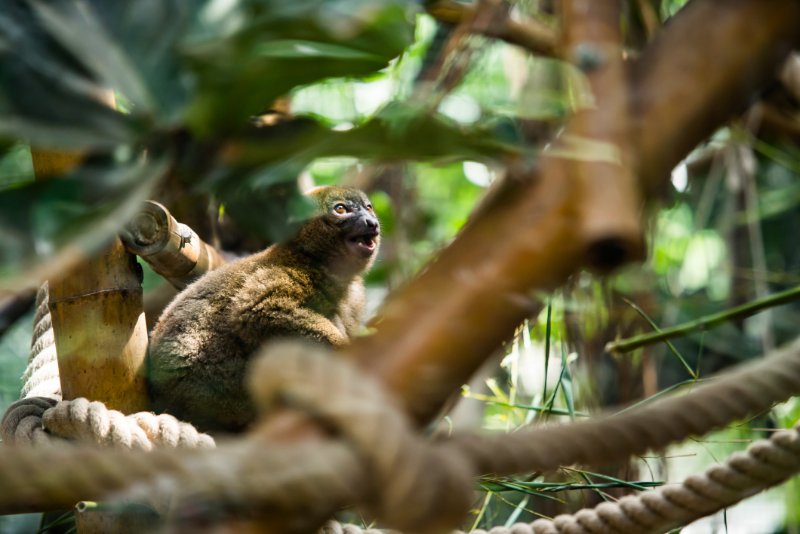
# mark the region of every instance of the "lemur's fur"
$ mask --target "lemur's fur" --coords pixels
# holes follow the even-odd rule
[[[241,431],[252,421],[255,413],[242,384],[250,356],[268,340],[286,337],[300,337],[335,347],[345,344],[359,326],[364,303],[364,288],[361,276],[374,262],[379,242],[379,224],[367,197],[357,189],[337,187],[320,187],[308,194],[318,206],[318,215],[306,222],[292,239],[212,271],[185,289],[167,308],[152,331],[149,351],[148,378],[155,410],[168,412],[207,431]]]

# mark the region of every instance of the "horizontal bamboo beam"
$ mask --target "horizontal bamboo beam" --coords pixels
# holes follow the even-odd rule
[[[218,267],[225,263],[223,256],[212,246],[206,243],[188,226],[177,221],[163,205],[153,201],[146,201],[139,212],[123,230],[121,237],[128,251],[139,256],[177,289],[182,289],[205,273]]]

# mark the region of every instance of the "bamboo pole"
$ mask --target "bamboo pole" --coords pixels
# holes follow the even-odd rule
[[[126,227],[121,237],[128,251],[141,257],[159,274],[167,280],[179,291],[207,272],[224,264],[225,260],[215,248],[201,240],[197,234],[188,226],[177,221],[163,205],[153,201],[146,201],[140,211]]]
[[[576,201],[580,207],[579,232],[587,242],[587,266],[596,270],[611,270],[628,261],[643,259],[645,249],[641,223],[642,201],[638,183],[632,169],[631,145],[629,137],[629,100],[622,53],[621,0],[564,0],[561,4],[563,34],[562,55],[585,74],[590,90],[590,105],[576,111],[570,119],[568,130],[555,150],[561,151],[572,178],[578,184],[580,197]]]
[[[141,269],[134,256],[128,253],[118,237],[114,237],[107,249],[79,263],[61,276],[49,280],[49,307],[52,321],[63,399],[82,397],[103,402],[110,408],[130,413],[148,409],[149,405],[144,370],[148,339],[142,300]],[[32,148],[33,167],[37,179],[65,174],[80,163],[82,155]],[[99,512],[88,517],[77,513],[76,526],[80,534],[115,532],[122,533],[133,532],[129,518],[114,512]],[[113,92],[107,91],[102,96],[107,105],[114,106]]]
[[[49,307],[51,312],[63,395],[66,400],[81,397],[102,401],[110,408],[130,413],[147,409],[149,404],[143,369],[147,347],[147,334],[142,302],[141,269],[117,237],[101,254],[84,262],[63,276],[49,281],[50,293]]]
[[[129,413],[146,409],[149,405],[143,368],[147,347],[147,334],[142,306],[141,271],[133,256],[127,253],[119,238],[114,238],[107,249],[60,276],[49,280],[49,307],[51,312],[63,394],[65,399],[83,397],[104,402],[111,408]],[[75,168],[83,157],[79,154],[69,154],[33,148],[32,152],[33,164],[37,179],[65,173]],[[113,93],[109,91],[104,96],[107,103],[113,106]]]

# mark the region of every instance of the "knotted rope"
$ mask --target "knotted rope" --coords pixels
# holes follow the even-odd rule
[[[459,523],[472,502],[472,477],[476,474],[468,458],[455,449],[433,446],[413,431],[409,420],[394,404],[377,382],[366,377],[348,362],[339,360],[327,351],[304,343],[286,342],[275,344],[254,363],[248,375],[248,385],[256,404],[264,412],[279,404],[301,409],[328,428],[334,428],[349,445],[369,474],[367,487],[362,488],[359,502],[368,507],[373,514],[392,525],[402,528],[437,531]]]
[[[141,412],[126,416],[118,411],[108,409],[103,403],[80,398],[69,401],[58,401],[44,397],[32,397],[18,401],[11,405],[0,423],[0,435],[5,443],[20,445],[63,442],[64,438],[75,439],[85,443],[144,450],[150,450],[155,446],[208,448],[215,446],[212,436],[200,433],[190,424],[181,422],[167,414],[156,415],[149,412]]]
[[[42,425],[42,420],[44,412],[53,407],[57,401],[51,398],[43,397],[34,397],[18,401],[10,406],[0,422],[0,438],[5,444],[16,445],[26,444],[37,445],[48,444],[58,439],[45,431]]]
[[[372,380],[321,350],[282,345],[274,346],[258,357],[249,381],[258,405],[267,408],[277,402],[303,409],[341,438],[296,446],[264,445],[256,432],[246,439],[208,451],[190,451],[178,455],[168,450],[156,450],[146,455],[86,449],[58,451],[57,470],[47,456],[54,451],[9,450],[0,456],[0,474],[7,482],[0,486],[0,508],[12,508],[21,498],[57,501],[69,486],[70,502],[79,494],[92,499],[114,493],[118,498],[135,499],[139,496],[176,496],[177,510],[204,510],[208,504],[293,517],[322,519],[343,503],[362,503],[386,523],[419,532],[455,524],[469,500],[469,478],[484,471],[500,474],[548,469],[576,461],[587,463],[615,460],[692,435],[766,408],[800,390],[800,345],[795,343],[774,356],[731,373],[683,397],[669,399],[635,411],[597,421],[536,429],[498,437],[464,436],[429,444],[409,431],[408,424]],[[798,429],[778,433],[699,477],[691,477],[681,486],[672,486],[546,522],[538,521],[528,525],[535,532],[660,532],[718,509],[780,481],[799,468]],[[526,526],[517,525],[515,530],[526,533]]]
[[[0,437],[5,443],[21,445],[26,444],[40,445],[49,442],[60,443],[67,439],[74,439],[93,444],[145,450],[151,450],[154,446],[207,448],[215,445],[211,436],[199,432],[191,425],[166,414],[156,415],[150,412],[141,412],[126,416],[121,412],[109,409],[102,403],[81,398],[62,402],[58,363],[50,312],[48,284],[44,283],[37,293],[31,351],[28,365],[23,375],[22,399],[9,407],[0,424]]]

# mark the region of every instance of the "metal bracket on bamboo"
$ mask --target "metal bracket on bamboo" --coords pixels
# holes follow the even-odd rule
[[[214,247],[202,241],[196,233],[186,225],[178,222],[163,205],[153,201],[146,201],[141,210],[126,226],[120,236],[128,251],[139,256],[176,288],[180,290],[207,272],[223,265],[226,261]]]

